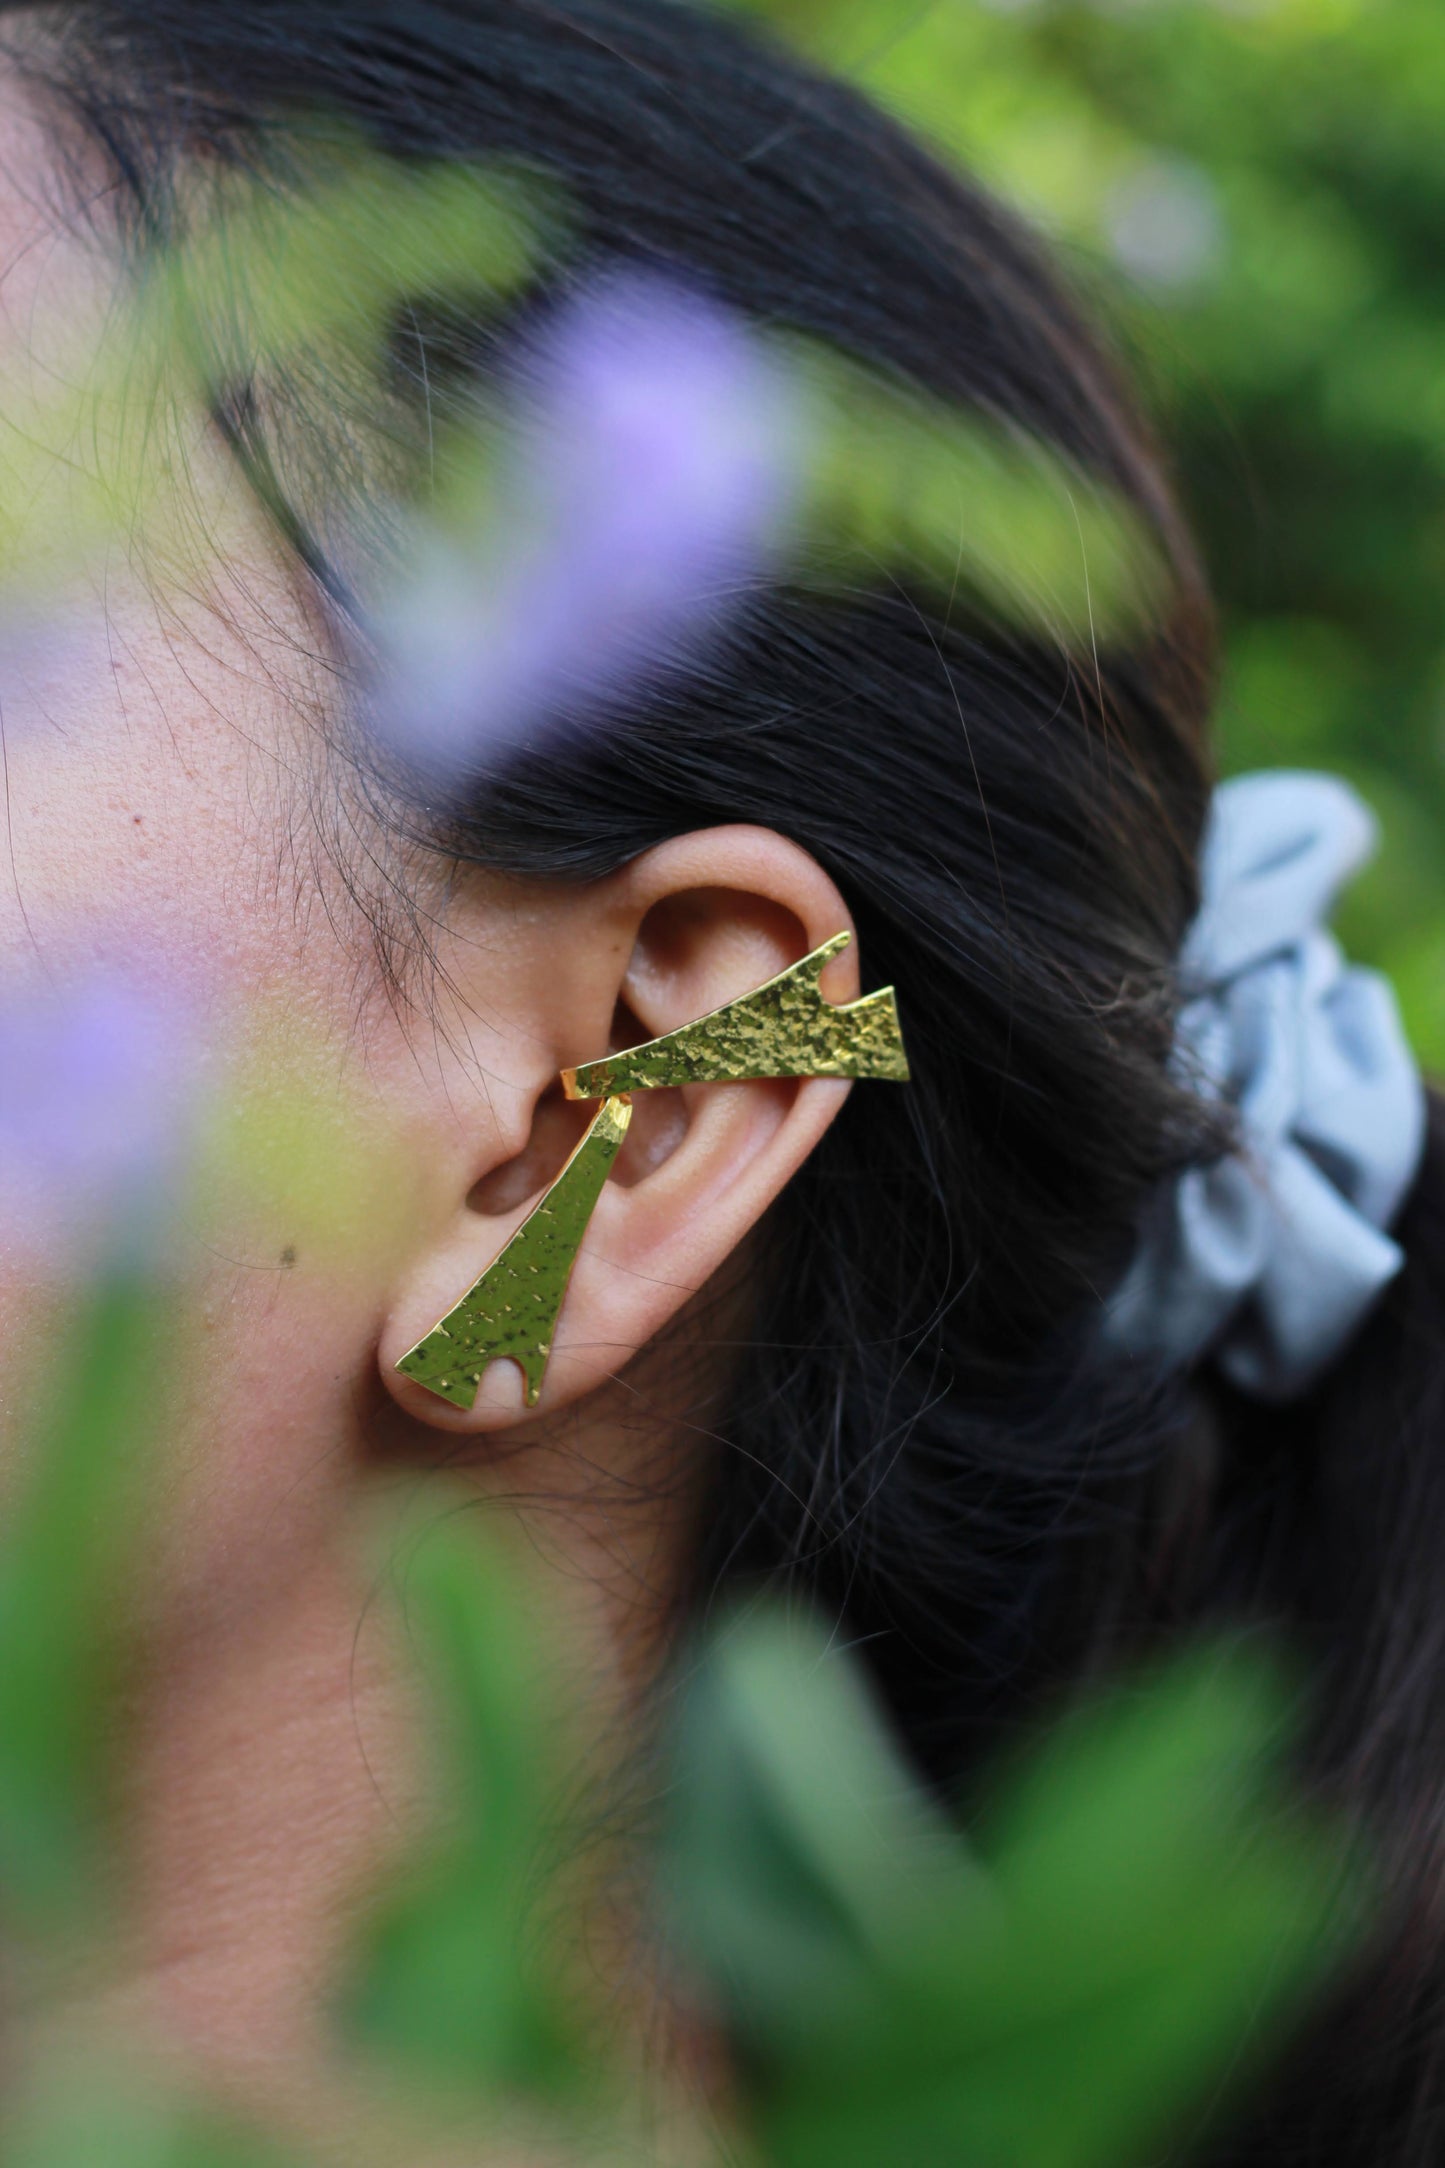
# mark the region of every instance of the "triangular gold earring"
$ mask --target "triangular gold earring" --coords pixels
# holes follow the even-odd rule
[[[536,1405],[549,1357],[557,1318],[581,1241],[631,1120],[631,1101],[613,1096],[604,1101],[556,1179],[494,1261],[453,1308],[395,1364],[396,1369],[463,1410],[472,1408],[484,1369],[496,1359],[511,1358],[522,1368],[528,1406]]]
[[[563,1089],[569,1099],[592,1099],[614,1093],[697,1083],[822,1076],[910,1081],[894,989],[888,987],[844,1005],[826,1002],[818,984],[825,965],[850,945],[851,933],[843,931],[759,988],[670,1033],[620,1053],[562,1072]]]

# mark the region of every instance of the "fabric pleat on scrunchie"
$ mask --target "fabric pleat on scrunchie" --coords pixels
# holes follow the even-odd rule
[[[1387,1232],[1418,1170],[1425,1136],[1425,1091],[1388,982],[1371,970],[1350,966],[1324,925],[1336,895],[1376,845],[1375,819],[1350,786],[1328,775],[1274,770],[1230,781],[1217,790],[1202,861],[1202,906],[1180,956],[1183,992],[1174,1060],[1177,1073],[1201,1094],[1233,1103],[1240,1117],[1240,1151],[1212,1164],[1189,1169],[1158,1199],[1130,1270],[1105,1309],[1105,1336],[1111,1347],[1168,1369],[1208,1354],[1237,1386],[1262,1399],[1284,1401],[1307,1390],[1339,1353],[1404,1260]]]

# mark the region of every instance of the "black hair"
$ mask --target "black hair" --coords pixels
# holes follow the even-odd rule
[[[1102,343],[1014,221],[868,105],[728,19],[667,0],[297,0],[86,0],[47,11],[46,84],[105,154],[143,227],[187,160],[266,162],[303,115],[329,111],[402,160],[500,155],[562,181],[581,259],[672,266],[754,318],[822,337],[876,369],[1041,441],[1134,507],[1168,569],[1168,597],[1149,626],[1094,653],[958,611],[904,569],[831,597],[775,586],[755,596],[725,649],[628,712],[626,726],[522,750],[458,811],[413,800],[392,817],[440,853],[529,877],[588,880],[677,833],[741,818],[792,836],[834,876],[855,914],[867,983],[897,984],[915,1080],[910,1091],[858,1090],[772,1215],[691,1589],[700,1609],[735,1579],[805,1591],[843,1621],[923,1771],[950,1791],[1049,1694],[1209,1618],[1279,1621],[1315,1658],[1324,1681],[1317,1772],[1384,1817],[1412,1890],[1433,1888],[1445,1793],[1445,1606],[1435,1592],[1445,1519],[1445,1129],[1438,1118],[1400,1233],[1409,1264],[1353,1347],[1306,1403],[1266,1413],[1202,1370],[1161,1380],[1099,1357],[1098,1304],[1126,1265],[1146,1203],[1178,1168],[1218,1147],[1218,1126],[1169,1074],[1177,950],[1197,903],[1197,851],[1210,796],[1211,607],[1157,451]],[[1226,2154],[1232,2160],[1425,2163],[1438,2157],[1445,2104],[1435,1938],[1415,1932],[1381,1961],[1393,1991],[1362,1991]],[[482,331],[418,309],[395,353],[402,389],[444,382]],[[274,509],[287,472],[256,407],[237,436]],[[326,546],[299,502],[286,500],[287,536],[325,587]]]

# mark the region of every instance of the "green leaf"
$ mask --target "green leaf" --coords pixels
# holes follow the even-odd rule
[[[438,1836],[403,1863],[371,1911],[340,2008],[352,2038],[427,2077],[484,2095],[513,2088],[560,2099],[575,2093],[582,2073],[577,1990],[550,1891],[566,1845],[558,1798],[560,1704],[543,1655],[545,1637],[506,1547],[461,1508],[426,1531],[405,1562],[400,1591],[433,1694],[444,1825]]]
[[[724,1633],[703,1666],[683,1729],[668,1888],[684,1940],[751,2049],[764,2154],[781,2168],[914,2168],[926,2162],[1026,2162],[1029,2168],[1127,2168],[1207,2094],[1216,2095],[1273,2043],[1278,2024],[1349,1946],[1362,1918],[1361,1882],[1339,1833],[1289,1803],[1275,1764],[1290,1705],[1278,1678],[1233,1650],[1207,1651],[1078,1711],[1000,1785],[972,1843],[948,1831],[913,1790],[844,1664],[795,1625],[755,1618]]]
[[[188,357],[201,384],[223,385],[308,349],[338,346],[371,370],[379,367],[382,341],[407,298],[466,304],[472,312],[502,306],[532,273],[543,246],[556,244],[561,198],[538,178],[500,165],[457,160],[420,166],[393,161],[345,139],[323,143],[320,171],[294,193],[268,189],[251,180],[186,242],[157,257],[138,312],[143,335]]]
[[[117,536],[142,553],[149,569],[194,570],[206,415],[233,400],[267,402],[294,369],[323,373],[332,399],[345,394],[371,419],[387,408],[386,340],[407,302],[464,307],[473,318],[505,304],[561,235],[561,196],[539,179],[494,162],[402,163],[332,131],[308,141],[309,164],[287,189],[244,175],[219,192],[193,230],[148,259],[135,290],[119,300],[101,338],[64,368],[49,367],[40,386],[11,386],[0,421],[0,572],[28,593],[42,564],[61,587],[87,552]],[[217,546],[216,518],[233,516],[219,503],[198,519],[207,559]]]
[[[296,2154],[232,2116],[88,2067],[82,2074],[60,2069],[44,2072],[31,2097],[17,2112],[12,2101],[0,2149],[0,2168],[125,2168],[300,2168]]]
[[[142,1280],[119,1274],[66,1299],[66,1314],[49,1329],[54,1352],[19,1488],[0,1541],[0,1887],[9,1925],[54,1928],[78,1924],[99,1899],[114,1711],[110,1700],[124,1645],[119,1622],[129,1602],[136,1526],[175,1353],[161,1294]]]
[[[689,1948],[757,2053],[769,2060],[786,2057],[874,2003],[898,1942],[919,1934],[938,1907],[963,1918],[994,1903],[980,1873],[903,1770],[854,1671],[838,1659],[813,1621],[758,1612],[719,1630],[690,1685],[680,1731],[664,1873],[669,1907]]]
[[[971,607],[1013,627],[1077,644],[1104,643],[1151,621],[1165,593],[1164,567],[1140,517],[1111,488],[1023,431],[1007,433],[977,412],[960,409],[810,341],[789,340],[779,349],[796,373],[804,397],[806,468],[798,537],[805,574],[827,586],[843,578],[923,582],[963,612]]]

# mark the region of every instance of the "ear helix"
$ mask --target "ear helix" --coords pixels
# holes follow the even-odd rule
[[[630,1092],[699,1083],[819,1076],[909,1081],[895,994],[891,986],[842,1006],[827,1003],[820,990],[821,971],[852,939],[846,930],[758,988],[687,1025],[637,1047],[561,1072],[565,1096],[603,1102],[564,1168],[493,1263],[438,1323],[395,1364],[397,1370],[464,1411],[472,1408],[485,1368],[496,1359],[512,1359],[523,1371],[528,1407],[539,1399],[560,1310],[580,1245],[631,1119]]]

